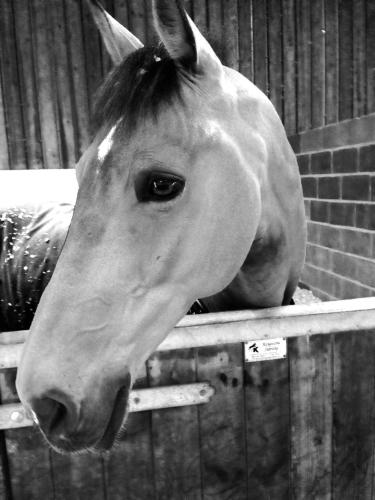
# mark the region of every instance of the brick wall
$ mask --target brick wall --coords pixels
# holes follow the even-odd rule
[[[313,130],[290,138],[292,144],[296,153],[301,175],[308,221],[308,240],[306,262],[301,281],[310,287],[315,294],[324,299],[332,300],[368,296],[375,296],[375,114],[347,121]]]

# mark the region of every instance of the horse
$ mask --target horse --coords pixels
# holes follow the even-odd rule
[[[268,98],[240,73],[223,65],[208,42],[188,15],[179,0],[153,0],[152,17],[161,43],[149,48],[108,14],[96,0],[91,0],[89,6],[114,65],[98,96],[95,115],[93,140],[76,165],[79,188],[70,227],[53,275],[41,298],[21,357],[16,384],[21,401],[53,448],[63,453],[86,451],[101,452],[110,449],[123,429],[127,418],[129,392],[141,366],[197,299],[210,311],[271,307],[290,303],[304,262],[306,232],[303,199],[297,163],[280,119]]]

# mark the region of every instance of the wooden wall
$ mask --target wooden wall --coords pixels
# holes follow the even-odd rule
[[[64,456],[52,452],[36,429],[29,428],[8,430],[1,434],[0,498],[7,500],[71,499],[76,500],[267,500],[374,500],[375,376],[375,330],[302,337],[288,340],[289,354],[287,359],[249,363],[244,363],[242,344],[159,353],[151,357],[138,386],[157,386],[209,380],[216,390],[210,404],[130,414],[126,433],[113,451],[105,456],[84,455]],[[7,402],[16,399],[13,383],[14,373],[8,372],[5,380],[2,375],[2,401]]]
[[[289,134],[375,111],[375,30],[375,2],[368,0],[185,0],[186,7],[204,34],[208,36],[224,63],[241,71],[269,95],[283,119]],[[94,93],[111,66],[100,42],[97,31],[82,0],[0,0],[0,169],[72,167],[87,144]],[[152,43],[155,39],[150,17],[150,0],[102,0],[106,8],[145,42]]]

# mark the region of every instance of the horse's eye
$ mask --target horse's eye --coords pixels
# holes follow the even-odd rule
[[[136,193],[139,200],[144,202],[149,201],[163,202],[171,200],[180,194],[184,188],[185,180],[177,175],[163,172],[154,172],[149,174],[140,182]]]

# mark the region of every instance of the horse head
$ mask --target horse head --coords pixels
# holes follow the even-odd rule
[[[153,17],[161,43],[156,47],[144,47],[138,39],[116,21],[94,0],[89,5],[115,66],[99,93],[94,120],[95,136],[77,165],[78,195],[67,238],[52,278],[43,295],[34,318],[18,370],[17,387],[21,401],[32,413],[50,444],[60,451],[101,450],[110,448],[125,423],[129,391],[139,368],[198,298],[213,296],[233,281],[244,263],[262,223],[262,197],[267,200],[266,188],[269,174],[264,167],[268,159],[267,137],[276,131],[283,135],[282,125],[267,98],[240,74],[223,66],[209,44],[183,9],[180,1],[154,0]]]

